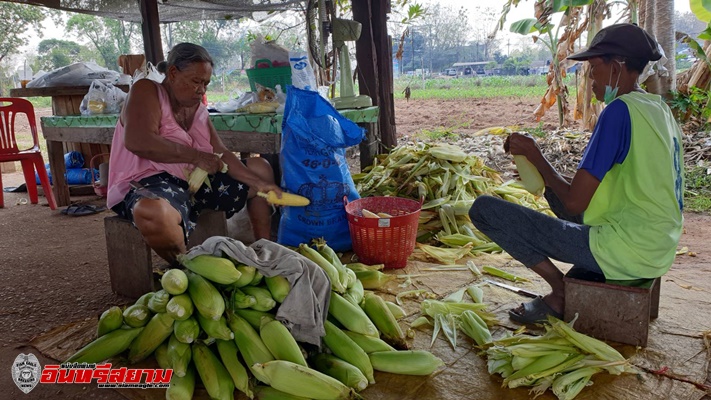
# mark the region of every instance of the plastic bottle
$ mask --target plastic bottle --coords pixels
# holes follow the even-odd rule
[[[538,196],[542,195],[545,187],[544,181],[540,173],[534,165],[523,155],[514,155],[513,158],[520,178],[523,185],[526,190],[535,195]]]

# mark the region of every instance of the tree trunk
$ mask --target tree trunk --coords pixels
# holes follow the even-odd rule
[[[644,82],[648,92],[657,94],[668,97],[670,91],[676,90],[675,41],[674,15],[673,0],[642,0],[640,8],[640,26],[657,39],[664,52],[666,60],[662,66],[667,69],[662,75],[658,72],[651,76]]]

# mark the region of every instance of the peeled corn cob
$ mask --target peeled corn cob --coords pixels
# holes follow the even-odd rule
[[[99,319],[97,330],[97,337],[103,336],[103,335],[112,331],[118,329],[122,326],[123,322],[123,317],[121,309],[117,306],[113,306],[107,310],[102,313]]]
[[[205,182],[208,181],[208,172],[203,169],[199,167],[195,167],[190,174],[188,179],[189,191],[192,194],[196,193]]]
[[[334,400],[359,398],[352,389],[346,386],[337,380],[327,375],[307,367],[287,361],[281,360],[274,360],[264,363],[254,365],[255,375],[261,380],[266,380],[269,385],[274,388],[290,394],[304,397],[316,400]]]
[[[70,357],[66,362],[73,362],[98,363],[121,353],[127,349],[144,328],[133,328],[129,329],[118,329],[110,332],[100,337],[86,345]]]
[[[283,192],[281,198],[277,197],[277,194],[273,191],[269,191],[268,193],[258,192],[257,195],[261,197],[266,199],[268,203],[277,205],[288,206],[306,206],[310,204],[310,200],[307,198],[302,196],[289,193]]]
[[[362,209],[361,212],[364,218],[379,218],[381,217],[377,214],[366,209]]]
[[[513,158],[522,184],[527,191],[536,196],[542,195],[545,187],[544,181],[538,169],[523,155],[514,155]]]

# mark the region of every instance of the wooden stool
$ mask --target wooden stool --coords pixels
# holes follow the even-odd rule
[[[649,320],[658,317],[661,278],[649,279],[643,279],[632,281],[614,281],[598,282],[581,280],[565,276],[564,280],[565,284],[565,310],[564,317],[565,321],[571,321],[578,313],[578,318],[574,325],[575,330],[599,339],[645,347],[647,343],[649,328]]]
[[[108,261],[112,291],[117,294],[132,298],[137,298],[147,292],[155,290],[153,274],[152,251],[144,241],[139,231],[127,220],[114,216],[104,218]],[[227,234],[225,212],[204,211],[199,217],[195,229],[189,237],[188,248],[201,244],[206,239],[213,236],[223,236]]]

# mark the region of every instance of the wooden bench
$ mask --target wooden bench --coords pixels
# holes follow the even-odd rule
[[[152,251],[144,241],[137,228],[129,221],[115,216],[104,218],[108,262],[112,291],[120,295],[132,298],[136,298],[148,292],[156,289],[153,272],[153,256]],[[213,236],[225,236],[227,232],[226,221],[224,212],[207,211],[202,213],[198,219],[195,229],[189,237],[188,248],[201,244],[206,239]]]
[[[599,339],[645,347],[647,343],[650,320],[658,317],[661,278],[649,279],[643,279],[632,281],[615,281],[597,282],[577,279],[566,276],[564,280],[565,284],[565,308],[564,317],[565,321],[571,321],[578,313],[578,318],[574,325],[575,330]]]

